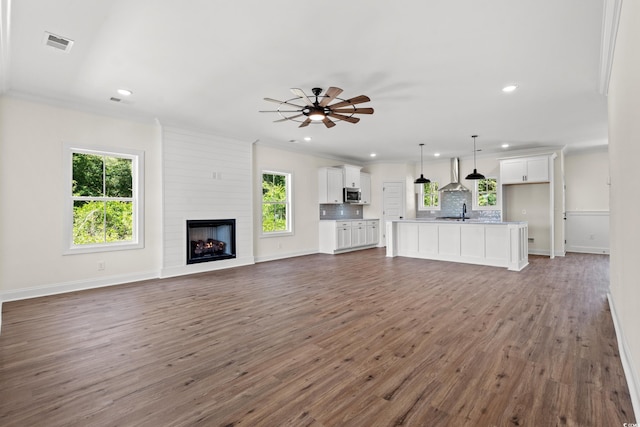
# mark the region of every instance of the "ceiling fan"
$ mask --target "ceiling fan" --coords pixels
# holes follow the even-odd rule
[[[264,98],[264,100],[281,104],[276,110],[264,110],[259,112],[277,112],[283,118],[274,122],[282,122],[288,120],[301,122],[300,127],[305,127],[314,122],[320,123],[321,121],[328,129],[336,125],[336,124],[331,118],[352,123],[358,123],[360,119],[352,115],[357,114],[373,114],[374,108],[359,108],[355,105],[371,101],[370,98],[364,95],[357,96],[346,100],[338,97],[343,90],[336,87],[329,87],[322,96],[322,88],[312,88],[312,97],[307,96],[302,89],[292,88],[291,91],[297,97],[282,101],[270,98]],[[294,107],[297,109],[285,109],[290,107]],[[298,105],[301,101],[304,105]],[[339,101],[331,104],[335,100]],[[315,96],[315,100],[311,99]]]

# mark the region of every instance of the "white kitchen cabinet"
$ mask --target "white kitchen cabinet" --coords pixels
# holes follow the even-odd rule
[[[319,226],[319,252],[322,253],[334,254],[373,247],[378,243],[378,236],[379,220],[321,220]]]
[[[360,173],[361,167],[350,165],[343,165],[343,186],[349,188],[360,188]]]
[[[549,156],[533,156],[531,157],[526,157],[506,159],[500,161],[500,184],[507,184],[536,183],[543,182],[549,182],[550,178],[549,170],[550,166]]]
[[[326,168],[320,168],[318,172],[318,184],[319,204],[338,204],[343,203],[343,170],[340,168],[324,167]]]
[[[351,246],[356,247],[366,245],[366,237],[367,225],[365,220],[361,220],[359,221],[352,221],[351,234]]]
[[[379,220],[367,220],[366,223],[367,225],[366,230],[366,245],[377,245],[379,241]]]
[[[339,250],[346,249],[352,247],[352,229],[351,222],[348,221],[346,222],[343,221],[336,224],[335,232],[336,234],[336,241],[335,250]]]
[[[361,200],[361,204],[366,205],[371,204],[371,175],[364,172],[360,172],[360,180]]]

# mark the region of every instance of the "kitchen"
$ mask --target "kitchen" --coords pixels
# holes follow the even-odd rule
[[[371,175],[365,172],[361,174],[365,196],[362,202],[342,204],[337,201],[341,195],[339,191],[330,198],[333,203],[327,203],[327,187],[332,187],[326,171],[335,172],[344,179],[337,180],[340,185],[349,185],[345,175],[355,166],[350,165],[319,169],[319,189],[320,203],[320,251],[326,253],[338,253],[350,250],[367,248],[393,236],[386,244],[389,256],[401,255],[455,261],[461,261],[460,255],[465,253],[467,249],[458,247],[446,255],[436,253],[433,257],[403,247],[398,253],[398,229],[411,227],[413,231],[405,231],[402,235],[418,235],[418,227],[425,230],[428,225],[438,224],[441,232],[448,228],[457,230],[449,237],[440,237],[442,246],[445,251],[443,242],[460,241],[460,226],[464,234],[475,228],[474,233],[484,239],[487,232],[502,237],[494,243],[495,249],[471,238],[470,245],[480,249],[463,262],[507,266],[506,253],[518,258],[509,269],[520,270],[526,266],[526,253],[543,254],[552,257],[564,255],[564,222],[556,221],[556,217],[562,218],[564,203],[563,185],[553,178],[563,172],[565,154],[563,150],[540,150],[532,152],[506,152],[500,156],[483,156],[480,160],[480,165],[485,168],[487,177],[497,182],[497,190],[491,206],[479,206],[477,199],[477,188],[472,180],[464,180],[467,187],[460,183],[459,158],[436,162],[432,161],[427,164],[427,171],[433,173],[436,186],[440,183],[440,202],[435,206],[425,207],[420,204],[419,186],[406,179],[404,184],[417,194],[408,194],[407,199],[414,202],[413,206],[408,205],[407,211],[381,229],[379,239],[365,241],[354,237],[358,243],[344,245],[344,240],[341,236],[351,224],[347,220],[354,220],[352,225],[360,227],[362,221],[378,221],[383,215],[366,215],[376,203],[376,197],[370,194]],[[498,225],[515,227],[532,222],[533,226],[529,236],[527,230],[513,231],[517,239],[506,237],[506,231],[496,231]],[[514,166],[519,166],[521,160],[529,165],[529,176],[512,178],[508,175]],[[529,187],[542,187],[542,197],[517,197],[521,193],[527,193]],[[449,182],[443,178],[442,166],[449,161]],[[542,165],[541,175],[536,177],[535,165]],[[464,212],[465,220],[452,225],[451,220],[461,218]],[[488,258],[494,259],[488,262],[484,253],[489,250]],[[438,239],[436,230],[431,239]],[[421,242],[426,249],[427,242]],[[357,236],[355,229],[351,235]],[[423,164],[415,166],[422,169]],[[559,239],[557,247],[553,244]]]

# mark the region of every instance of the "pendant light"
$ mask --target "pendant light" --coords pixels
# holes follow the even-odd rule
[[[419,145],[421,149],[421,173],[420,177],[415,180],[413,184],[423,184],[430,183],[431,181],[423,176],[423,148],[424,144],[423,143],[419,144]]]
[[[467,181],[468,180],[478,180],[485,179],[485,176],[477,172],[476,165],[476,142],[475,137],[476,139],[478,135],[472,135],[474,146],[474,152],[473,150],[474,158],[474,166],[473,173],[470,174],[466,176]]]

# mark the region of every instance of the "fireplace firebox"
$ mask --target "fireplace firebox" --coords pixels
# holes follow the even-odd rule
[[[214,219],[210,220],[187,220],[187,264],[190,264],[228,259],[236,257],[235,246],[235,219]]]

